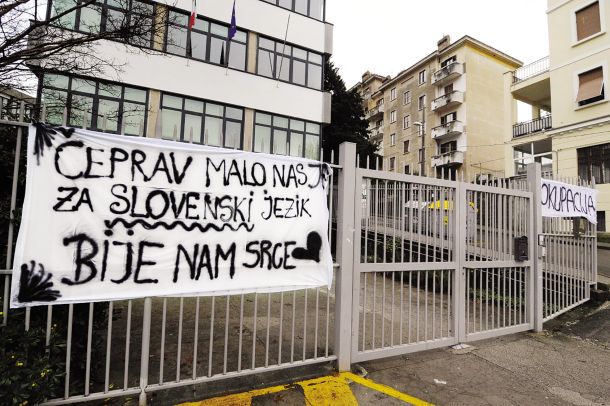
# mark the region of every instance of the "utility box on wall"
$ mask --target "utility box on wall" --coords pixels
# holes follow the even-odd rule
[[[528,236],[522,236],[520,237],[514,237],[514,257],[516,261],[527,261],[529,258]]]

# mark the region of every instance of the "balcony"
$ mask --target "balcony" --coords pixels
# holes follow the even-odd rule
[[[550,60],[548,56],[539,60],[524,66],[518,69],[513,72],[513,85],[523,81],[541,74],[545,73],[549,71],[550,64]]]
[[[455,120],[442,125],[435,127],[431,130],[431,135],[432,139],[441,139],[447,137],[461,135],[464,130],[464,126],[462,122]]]
[[[385,109],[383,104],[381,104],[369,110],[365,113],[365,119],[369,120],[379,115],[384,113]]]
[[[549,115],[528,121],[514,124],[513,127],[513,138],[516,138],[535,133],[552,128],[552,117],[549,113]]]
[[[464,93],[460,91],[453,91],[449,93],[441,96],[433,100],[431,105],[431,109],[436,112],[452,108],[458,106],[464,102]]]
[[[379,142],[383,140],[383,128],[384,127],[380,126],[379,127],[369,128],[370,132],[370,136],[369,139],[374,142]]]
[[[437,71],[433,73],[433,84],[439,86],[444,85],[454,80],[460,76],[464,73],[464,68],[462,63],[454,62],[449,64]]]
[[[431,164],[432,167],[455,166],[463,164],[464,158],[464,153],[461,151],[449,151],[432,157]]]

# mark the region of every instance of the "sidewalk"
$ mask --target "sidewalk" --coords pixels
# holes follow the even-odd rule
[[[236,397],[219,397],[205,401],[194,402],[189,405],[203,406],[229,404],[251,405],[396,405],[407,404],[402,399],[418,405],[427,402],[440,405],[610,405],[610,301],[598,308],[586,305],[545,324],[546,331],[540,334],[524,333],[473,343],[472,347],[462,350],[440,349],[364,363],[354,367],[354,372],[365,374],[365,381],[354,382],[348,376],[327,374],[321,379],[289,383],[268,393],[259,392],[240,397],[245,402],[230,402]]]

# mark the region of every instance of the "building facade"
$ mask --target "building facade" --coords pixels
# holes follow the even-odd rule
[[[110,68],[94,78],[73,76],[55,72],[44,72],[40,79],[40,99],[46,106],[46,120],[58,124],[67,113],[68,124],[112,133],[173,139],[221,147],[305,157],[319,159],[323,123],[330,123],[330,94],[323,91],[324,60],[332,53],[333,26],[325,21],[324,0],[299,0],[289,3],[278,0],[241,0],[236,3],[235,13],[237,29],[232,39],[228,41],[233,4],[232,0],[207,0],[199,5],[193,27],[189,27],[189,17],[192,4],[191,0],[179,0],[175,3],[135,1],[126,4],[138,4],[138,13],[147,13],[147,17],[164,23],[160,32],[141,39],[150,52],[141,52],[129,45],[115,41],[102,40],[95,43],[94,50],[97,57],[121,66],[119,76]],[[104,30],[117,13],[134,13],[129,10],[115,10],[114,2],[101,0],[92,7],[83,8],[65,17],[62,26],[75,31]],[[74,0],[54,0],[50,4],[49,15],[57,14],[72,4]]]
[[[470,179],[492,176],[501,176],[504,168],[503,128],[504,124],[504,73],[521,66],[521,62],[473,38],[466,36],[452,43],[446,35],[437,44],[437,49],[393,78],[386,78],[366,72],[361,83],[356,85],[364,99],[366,116],[369,121],[373,139],[379,141],[384,159],[384,169],[397,172],[455,179],[461,176]]]
[[[552,172],[561,177],[575,178],[579,177],[588,181],[595,181],[598,192],[598,231],[610,231],[610,106],[608,93],[610,50],[610,37],[606,30],[610,20],[610,0],[548,0],[549,56],[506,75],[505,84],[507,91],[507,111],[514,124],[505,128],[505,140],[509,146],[506,150],[506,171],[508,176],[524,174],[526,164],[534,161],[542,163],[543,171]],[[515,99],[531,105],[533,120],[519,123],[515,121]]]

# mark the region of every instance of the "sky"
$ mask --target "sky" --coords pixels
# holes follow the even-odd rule
[[[395,76],[398,72],[410,66],[435,50],[437,41],[445,35],[450,35],[452,42],[467,34],[527,64],[548,55],[548,42],[546,0],[419,0],[326,0],[326,21],[334,25],[334,42],[332,59],[349,89],[361,79],[361,75],[368,70],[378,74]]]

